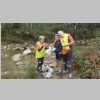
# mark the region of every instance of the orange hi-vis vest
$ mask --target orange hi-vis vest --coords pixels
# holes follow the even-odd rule
[[[69,38],[69,35],[65,33],[64,34],[60,39],[62,46],[62,54],[64,55],[68,53],[70,49],[69,45],[68,47],[69,40],[68,36]]]

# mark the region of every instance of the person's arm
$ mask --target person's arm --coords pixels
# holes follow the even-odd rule
[[[46,43],[44,43],[43,46],[44,49],[48,48],[48,44]]]
[[[68,45],[70,46],[74,44],[74,40],[72,36],[69,34],[69,41],[70,41]]]

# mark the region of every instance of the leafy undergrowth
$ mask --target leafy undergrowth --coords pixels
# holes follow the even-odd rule
[[[91,42],[92,46],[91,45],[85,46],[87,45],[81,46],[76,45],[78,46],[74,46],[73,53],[73,62],[72,60],[73,71],[77,70],[76,71],[78,75],[79,73],[79,77],[83,79],[89,78],[90,79],[96,78],[100,78],[100,54],[99,47],[97,43],[95,44],[97,45],[93,45],[93,42]],[[96,74],[98,74],[99,72],[99,75]],[[100,42],[100,39],[99,40]]]

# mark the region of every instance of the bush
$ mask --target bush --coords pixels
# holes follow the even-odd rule
[[[87,24],[83,23],[84,24],[80,23],[75,23],[77,24],[71,23],[32,23],[34,24],[30,23],[2,23],[1,28],[2,28],[1,32],[2,30],[2,42],[4,38],[6,41],[7,39],[11,40],[10,39],[12,40],[12,37],[15,36],[16,36],[16,39],[19,38],[23,40],[24,38],[24,41],[31,39],[35,40],[33,41],[37,40],[38,36],[40,35],[44,35],[49,39],[47,39],[48,41],[52,39],[53,36],[54,38],[54,33],[55,33],[59,30],[64,30],[62,31],[74,33],[75,40],[76,39],[88,39],[93,38],[97,35],[95,33],[96,25],[98,24],[94,24],[90,23],[92,24],[86,23]],[[29,34],[27,35],[26,33],[28,32]],[[99,24],[98,26],[100,26]]]

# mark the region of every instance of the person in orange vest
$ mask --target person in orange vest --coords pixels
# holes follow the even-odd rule
[[[63,59],[65,64],[64,68],[65,66],[65,71],[69,72],[68,73],[68,78],[72,78],[72,63],[71,65],[72,59],[72,49],[71,48],[74,43],[74,39],[73,38],[69,33],[65,33],[62,31],[58,31],[58,35],[60,36],[60,40],[62,45],[62,51]]]
[[[36,42],[35,47],[36,48],[35,52],[35,56],[37,60],[37,70],[38,72],[42,72],[42,66],[44,61],[45,53],[45,45],[46,47],[45,42],[45,37],[43,36],[39,36],[39,41]]]

